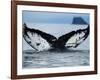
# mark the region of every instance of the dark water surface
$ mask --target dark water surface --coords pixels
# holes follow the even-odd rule
[[[36,52],[32,50],[27,50],[23,51],[23,53],[22,64],[23,68],[49,68],[60,67],[75,66],[88,66],[90,61],[89,61],[90,59],[89,50],[67,50],[61,51],[57,50],[55,51],[53,50],[40,52]]]

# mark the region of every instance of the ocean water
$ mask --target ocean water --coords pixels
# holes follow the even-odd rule
[[[89,66],[90,62],[89,64],[90,60],[89,62],[90,59],[89,50],[77,50],[69,49],[71,50],[66,49],[64,50],[51,50],[39,52],[37,52],[33,50],[24,50],[23,53],[22,60],[23,58],[22,63],[22,67],[25,68],[47,68],[62,67],[67,67],[72,66],[70,67],[77,66]]]

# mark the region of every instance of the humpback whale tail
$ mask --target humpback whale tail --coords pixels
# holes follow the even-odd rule
[[[34,49],[38,51],[41,51],[50,49],[54,48],[52,49],[58,49],[56,48],[61,49],[66,47],[67,48],[75,48],[79,45],[84,41],[85,41],[86,37],[87,38],[89,34],[89,24],[87,28],[83,29],[79,29],[75,31],[72,31],[59,37],[58,39],[54,36],[45,32],[32,28],[32,29],[27,27],[26,23],[24,23],[23,26],[23,36],[26,42]]]

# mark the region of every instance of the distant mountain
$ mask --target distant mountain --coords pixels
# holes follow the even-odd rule
[[[74,17],[72,23],[73,24],[87,24],[87,21],[86,23],[82,17]]]

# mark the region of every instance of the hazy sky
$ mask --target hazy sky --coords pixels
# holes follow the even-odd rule
[[[57,13],[53,12],[42,12],[30,11],[26,11],[24,10],[22,14],[23,24],[24,22],[33,23],[53,23],[57,24],[55,23],[59,24],[57,23],[62,24],[68,24],[66,23],[71,24],[74,17],[82,17],[88,24],[89,22],[89,14],[83,13],[84,14],[80,13],[82,14],[78,13],[70,13],[64,12],[66,13],[62,12],[59,13],[58,11]]]

